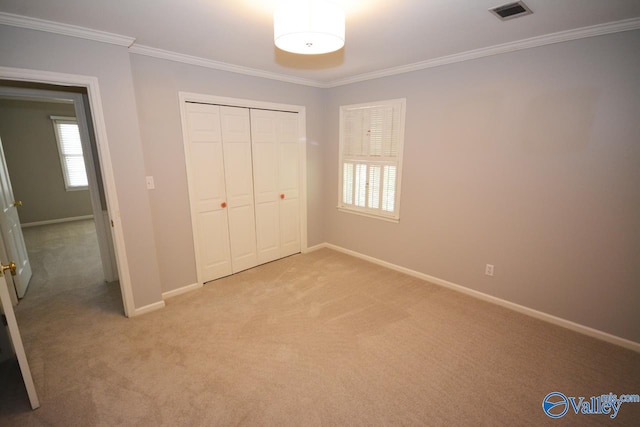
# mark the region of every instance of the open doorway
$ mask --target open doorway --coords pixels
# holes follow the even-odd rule
[[[86,169],[94,223],[101,261],[102,273],[107,278],[110,263],[104,263],[104,254],[110,250],[112,273],[117,281],[110,291],[96,296],[88,296],[76,290],[58,294],[53,298],[42,297],[37,304],[25,303],[18,307],[19,326],[12,305],[18,303],[18,291],[9,274],[0,277],[0,299],[6,318],[11,339],[3,339],[2,334],[8,330],[0,326],[0,363],[0,383],[0,402],[11,403],[9,397],[20,398],[20,389],[27,392],[31,410],[39,406],[35,387],[42,375],[43,361],[50,359],[50,353],[42,348],[50,348],[47,344],[35,353],[35,373],[33,382],[26,353],[30,349],[23,347],[18,326],[32,332],[36,329],[47,331],[51,326],[51,318],[59,319],[62,315],[66,322],[71,321],[81,324],[92,322],[100,315],[129,317],[139,314],[135,308],[114,173],[107,135],[98,79],[94,77],[27,69],[0,67],[0,89],[4,91],[19,91],[18,98],[29,98],[36,97],[63,100],[72,99],[80,133],[87,137],[82,139],[83,158]],[[19,206],[11,191],[0,191],[2,209],[6,212],[16,212]],[[13,239],[6,239],[0,232],[0,259],[3,269],[14,267],[8,263],[15,254],[8,254],[5,248]],[[60,258],[53,262],[63,271],[71,271],[76,266],[67,259]],[[18,218],[12,229],[20,231],[19,235],[23,237]],[[14,354],[22,374],[16,374]],[[26,263],[19,262],[15,267],[17,273]],[[21,385],[11,379],[22,378]],[[17,406],[9,404],[10,411],[14,411]],[[32,91],[56,92],[45,94]],[[0,405],[1,413],[5,405]],[[21,286],[29,282],[24,280]],[[5,184],[4,189],[11,187]]]
[[[20,260],[14,283],[15,296],[21,299],[37,298],[50,302],[52,294],[86,291],[100,284],[112,290],[106,294],[107,299],[121,298],[117,281],[117,267],[110,228],[110,223],[100,170],[86,87],[63,87],[44,84],[0,81],[0,135],[3,145],[2,155],[6,164],[4,192],[10,191],[15,198],[5,210],[8,214],[15,206],[19,223],[18,228],[1,227],[3,246],[9,256]]]

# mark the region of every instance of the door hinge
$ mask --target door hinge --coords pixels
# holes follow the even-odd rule
[[[2,316],[2,322],[4,326],[8,326],[8,324],[6,316],[3,313]]]
[[[112,220],[110,220],[111,224],[111,227],[114,228],[114,221]]]

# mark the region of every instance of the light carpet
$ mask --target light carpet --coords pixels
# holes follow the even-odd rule
[[[42,406],[31,412],[16,369],[3,369],[0,397],[0,425],[140,425],[254,425],[258,426],[431,425],[639,425],[640,404],[624,403],[615,422],[603,415],[575,415],[572,411],[558,421],[548,418],[542,410],[542,400],[548,392],[559,391],[571,397],[640,392],[640,354],[636,353],[324,248],[306,255],[296,255],[207,284],[204,288],[169,299],[164,309],[131,319],[124,318],[117,284],[90,283],[54,293],[56,277],[50,276],[43,295],[20,304],[17,313]],[[56,254],[46,254],[47,265],[57,264]],[[67,282],[75,270],[63,269]]]

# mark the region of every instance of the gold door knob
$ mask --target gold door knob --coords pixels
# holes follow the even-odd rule
[[[21,207],[23,205],[22,201],[21,201],[17,200],[19,201],[14,201],[13,206],[16,207]]]
[[[16,274],[16,264],[13,262],[9,262],[9,264],[7,265],[0,265],[3,273],[7,270],[10,270],[12,276],[15,276]]]

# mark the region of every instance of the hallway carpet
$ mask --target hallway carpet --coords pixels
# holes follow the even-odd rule
[[[117,293],[109,285],[78,287],[66,294],[51,293],[44,302],[20,305],[18,315],[42,407],[30,412],[25,391],[9,399],[4,391],[0,395],[0,425],[108,426],[119,425],[249,426],[444,425],[466,426],[499,425],[635,425],[640,419],[640,403],[623,404],[614,423],[605,415],[568,414],[557,421],[545,416],[541,402],[548,392],[559,391],[569,396],[640,393],[640,354],[620,348],[327,249],[290,257],[207,284],[201,289],[167,300],[167,308],[131,319],[123,318]]]

